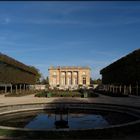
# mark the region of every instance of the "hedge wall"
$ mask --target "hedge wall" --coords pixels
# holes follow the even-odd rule
[[[0,62],[2,62],[16,67],[25,71],[35,74],[37,74],[37,71],[36,71],[30,67],[25,65],[25,64],[22,63],[8,56],[1,53],[0,54]]]
[[[36,81],[36,77],[37,71],[36,71],[25,65],[5,55],[1,54],[0,55],[0,83],[6,83],[4,84],[9,83],[16,84],[21,83],[30,84],[34,84]]]
[[[140,85],[140,49],[138,49],[124,57],[111,64],[100,71],[100,72],[102,75],[102,80],[103,84],[126,84],[126,85],[130,84],[134,84],[139,83]]]

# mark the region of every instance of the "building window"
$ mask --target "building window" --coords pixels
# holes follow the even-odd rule
[[[86,77],[83,77],[83,84],[86,85]]]
[[[71,76],[71,72],[68,72],[68,75]]]
[[[56,75],[56,72],[53,72],[53,75]]]
[[[61,84],[64,85],[65,85],[65,78],[63,76],[61,79]]]
[[[86,75],[86,73],[84,72],[81,74]]]
[[[74,72],[74,75],[77,76],[77,72]]]
[[[65,76],[65,72],[62,72],[61,75],[64,76]]]
[[[72,83],[72,81],[70,77],[68,77],[68,85],[71,85]]]
[[[57,84],[57,80],[56,77],[53,77],[53,82],[52,80],[53,85],[56,85]]]
[[[78,82],[77,78],[74,78],[74,83],[72,84],[77,85],[78,83]]]

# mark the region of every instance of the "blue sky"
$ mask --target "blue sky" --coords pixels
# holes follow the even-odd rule
[[[95,1],[91,2],[71,2],[51,2],[0,2],[0,52],[8,55],[28,65],[32,65],[38,68],[44,77],[48,76],[48,68],[51,66],[88,66],[92,68],[91,75],[93,79],[101,77],[99,73],[100,69],[101,69],[118,59],[124,56],[134,50],[140,48],[140,2],[105,2],[101,1],[99,2]]]

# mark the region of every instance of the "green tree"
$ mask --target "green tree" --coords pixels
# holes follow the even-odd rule
[[[46,84],[49,84],[49,77],[47,75],[46,80]]]
[[[42,75],[41,77],[40,80],[41,78],[40,83],[42,84],[49,85],[49,81],[48,77],[44,78]]]
[[[90,79],[90,84],[93,85],[94,83],[93,79],[91,77]]]
[[[99,77],[98,79],[93,80],[93,84],[98,84],[98,85],[102,83],[102,81]]]
[[[39,70],[40,69],[35,68],[37,67],[31,66],[29,67],[34,70],[35,72],[36,70],[36,83],[40,83],[40,82],[42,75]]]

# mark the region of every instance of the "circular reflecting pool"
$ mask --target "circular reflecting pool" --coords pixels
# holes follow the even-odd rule
[[[107,127],[113,125],[122,124],[137,120],[137,118],[133,116],[123,113],[119,113],[112,111],[92,110],[71,110],[64,112],[56,112],[56,110],[38,110],[34,111],[27,111],[14,113],[2,115],[0,117],[0,125],[3,126],[16,127],[20,128],[39,129],[58,129],[62,128],[71,129],[81,129],[98,128],[102,128]]]

